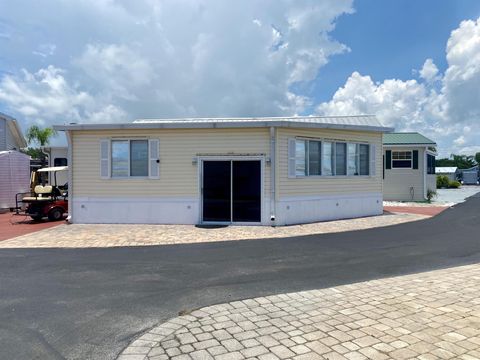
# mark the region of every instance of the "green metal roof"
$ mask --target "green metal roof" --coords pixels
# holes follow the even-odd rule
[[[434,141],[416,132],[399,132],[397,133],[393,132],[391,133],[387,133],[383,134],[383,144],[386,145],[437,145]]]

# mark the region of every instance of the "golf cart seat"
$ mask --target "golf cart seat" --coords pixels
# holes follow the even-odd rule
[[[34,189],[34,192],[35,196],[28,197],[24,197],[21,201],[47,201],[52,200],[52,196],[53,188],[51,185],[41,186],[43,185],[36,185]]]

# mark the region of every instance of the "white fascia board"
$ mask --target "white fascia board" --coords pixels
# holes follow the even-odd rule
[[[54,125],[54,129],[58,131],[63,131],[70,130],[74,131],[79,130],[102,130],[145,129],[200,129],[223,128],[268,128],[272,127],[303,128],[316,128],[325,129],[348,130],[364,131],[369,132],[391,132],[393,128],[376,126],[357,125],[335,124],[309,123],[305,122],[287,121],[240,121],[238,122],[194,122],[190,123],[186,122],[173,123],[134,123],[112,124],[81,124],[59,125]]]

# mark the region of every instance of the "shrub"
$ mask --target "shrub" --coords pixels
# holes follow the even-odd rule
[[[456,181],[450,181],[448,185],[449,188],[459,188],[461,186],[460,182],[455,180]]]
[[[436,197],[437,195],[436,191],[431,189],[428,189],[427,192],[427,201],[430,203],[432,199]]]
[[[437,188],[448,188],[450,182],[447,176],[443,175],[438,175],[436,179],[437,183]]]

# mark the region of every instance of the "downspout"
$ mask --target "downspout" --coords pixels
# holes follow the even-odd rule
[[[68,215],[66,219],[68,223],[72,223],[73,207],[72,203],[73,201],[73,172],[72,153],[73,149],[72,142],[72,134],[70,130],[66,130],[67,144],[67,152],[68,174]]]
[[[424,199],[427,199],[427,160],[427,151],[428,147],[425,147],[424,153],[423,166],[423,173],[424,195]]]
[[[275,127],[270,127],[270,219],[272,226],[276,224],[276,199],[275,201],[276,193],[276,136]]]

